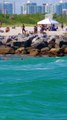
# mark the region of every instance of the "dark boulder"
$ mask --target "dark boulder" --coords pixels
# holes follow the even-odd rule
[[[45,42],[39,43],[36,47],[37,49],[41,49],[49,46],[48,45],[47,41],[46,40]]]
[[[0,54],[14,54],[15,52],[13,48],[9,47],[2,45],[4,46],[0,46]]]
[[[3,45],[2,41],[0,41],[0,46]]]
[[[48,46],[51,50],[51,48],[55,48],[55,46],[56,42],[54,41],[56,41],[54,37],[53,39],[52,39],[48,42]]]
[[[65,54],[64,49],[61,48],[58,52],[57,56],[64,56]]]
[[[13,47],[16,48],[23,47],[24,46],[24,42],[18,41],[17,42],[13,42]]]
[[[59,46],[61,49],[63,46],[67,46],[67,42],[65,41],[60,41]]]
[[[24,44],[25,49],[26,47],[30,47],[32,42],[32,40],[28,39],[30,40],[25,41]]]
[[[48,55],[49,49],[48,47],[44,47],[46,48],[42,48],[41,51],[41,55]]]
[[[31,47],[32,41],[37,35],[32,35],[28,37],[26,41],[25,39],[24,45],[25,49],[27,47]]]
[[[6,42],[7,43],[11,42],[13,40],[10,38],[8,38]]]

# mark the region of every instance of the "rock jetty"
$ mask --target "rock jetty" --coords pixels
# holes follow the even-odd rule
[[[14,35],[6,37],[7,36],[0,36],[0,55],[11,54],[25,55],[34,56],[46,56],[44,55],[52,57],[55,56],[53,57],[58,56],[67,56],[67,35],[63,35],[61,36],[57,35],[51,36],[53,35],[48,35],[44,32],[45,33],[33,34],[34,33],[22,34]]]

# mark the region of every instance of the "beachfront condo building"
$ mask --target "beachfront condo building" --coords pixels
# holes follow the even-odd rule
[[[21,7],[22,12],[21,10],[22,15],[23,14],[35,14],[37,9],[37,4],[36,3],[32,3],[29,1],[28,0],[26,4],[22,4],[24,5]]]
[[[62,1],[60,1],[59,4],[56,5],[56,14],[60,15],[61,14],[63,13],[64,9],[67,9],[67,2],[65,3]]]
[[[63,15],[66,16],[67,16],[67,9],[63,9],[62,12]]]
[[[6,2],[5,4],[4,2],[4,13],[7,14],[13,14],[13,7],[12,3],[10,3]]]
[[[53,9],[53,4],[49,3],[51,4],[47,3],[45,6],[45,12],[49,14],[53,14],[54,10]]]
[[[28,2],[24,4],[21,6],[21,14],[32,14],[41,13],[45,13],[45,8],[44,3],[41,7],[41,5],[37,5],[37,3],[34,3],[30,1],[26,1]]]
[[[2,12],[2,4],[0,2],[0,15]]]
[[[42,6],[37,6],[37,13],[42,13]]]
[[[5,14],[13,14],[13,4],[8,2],[2,2],[4,3],[0,3],[0,13]]]

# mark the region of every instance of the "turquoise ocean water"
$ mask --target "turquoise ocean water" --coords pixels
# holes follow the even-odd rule
[[[55,58],[51,57],[35,57],[37,58],[31,57],[12,56],[4,57],[6,56],[1,56],[0,61],[0,120],[67,120],[67,57],[59,57]]]

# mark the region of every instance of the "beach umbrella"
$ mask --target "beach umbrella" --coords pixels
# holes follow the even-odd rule
[[[39,24],[48,24],[46,25],[53,24],[58,24],[60,22],[57,22],[57,21],[50,18],[45,18],[47,19],[42,20],[36,23]]]

